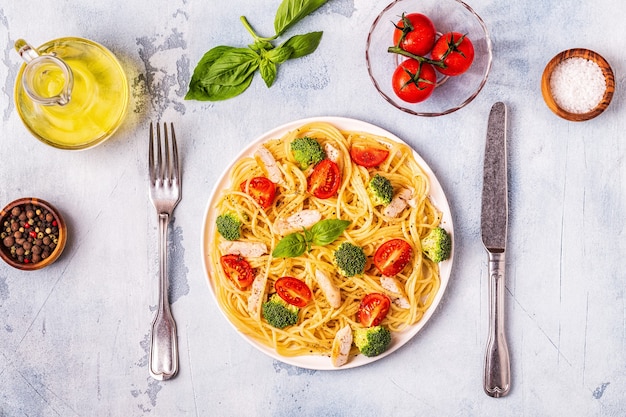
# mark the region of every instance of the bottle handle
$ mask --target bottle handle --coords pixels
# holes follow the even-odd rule
[[[65,105],[69,103],[73,86],[74,80],[72,71],[65,61],[56,56],[54,53],[41,55],[23,39],[19,39],[15,44],[15,48],[19,54],[26,63],[22,76],[22,85],[27,95],[35,102],[44,105]],[[53,69],[57,69],[61,71],[62,79],[62,83],[55,93],[48,95],[44,95],[37,91],[36,86],[36,80],[44,78],[52,75]]]

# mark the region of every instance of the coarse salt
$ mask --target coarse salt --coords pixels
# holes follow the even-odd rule
[[[577,57],[573,57],[565,60],[556,66],[551,75],[550,80],[550,87],[554,100],[562,109],[571,113],[580,114],[587,113],[591,111],[599,104],[603,97],[606,90],[606,82],[602,70],[597,63],[589,59]]]

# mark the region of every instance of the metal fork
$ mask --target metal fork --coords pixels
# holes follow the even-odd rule
[[[156,124],[156,145],[155,143],[153,123],[150,123],[149,158],[150,198],[158,214],[159,288],[159,300],[158,309],[152,324],[151,346],[149,360],[150,375],[157,380],[166,380],[176,376],[178,369],[178,353],[176,324],[171,312],[168,293],[167,244],[167,233],[169,221],[173,211],[181,198],[181,180],[178,153],[173,123],[170,123],[170,134],[166,123],[163,123],[163,144],[161,138],[161,129],[159,123]]]

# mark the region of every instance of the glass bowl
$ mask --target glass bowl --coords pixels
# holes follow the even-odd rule
[[[19,199],[10,203],[0,211],[0,257],[8,264],[17,269],[28,271],[41,269],[53,263],[62,254],[67,238],[67,229],[63,218],[55,207],[43,200],[29,197]]]
[[[575,48],[563,51],[552,58],[546,66],[542,75],[541,86],[542,95],[548,107],[558,116],[570,121],[585,121],[594,118],[603,112],[609,106],[615,90],[615,81],[614,74],[610,65],[601,55],[593,51],[582,48]],[[602,72],[605,79],[606,87],[601,100],[594,108],[587,112],[579,113],[573,113],[559,106],[553,95],[550,84],[553,71],[562,63],[571,58],[579,58],[588,60],[594,62]]]
[[[448,114],[464,107],[478,95],[487,80],[492,61],[492,46],[488,31],[483,21],[471,7],[459,0],[394,0],[375,19],[370,29],[366,44],[366,61],[369,74],[374,85],[384,99],[398,109],[417,116],[433,117]],[[453,77],[448,77],[438,73],[437,86],[429,98],[419,103],[408,103],[397,97],[392,88],[392,75],[396,67],[407,58],[387,51],[393,45],[394,25],[400,20],[403,13],[421,13],[429,17],[433,23],[438,35],[452,31],[464,34],[472,41],[475,52],[474,60],[470,68],[463,74]]]

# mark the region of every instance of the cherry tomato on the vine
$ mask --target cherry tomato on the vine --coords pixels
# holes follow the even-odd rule
[[[436,73],[432,65],[425,62],[421,62],[414,59],[407,59],[400,64],[393,73],[392,80],[392,87],[396,95],[401,99],[410,103],[417,103],[426,100],[433,92],[436,85]]]
[[[418,13],[412,13],[408,14],[403,14],[401,19],[395,26],[393,41],[395,46],[398,46],[406,51],[416,55],[423,56],[427,55],[432,49],[435,43],[436,32],[435,27],[431,20],[425,15]]]
[[[329,159],[324,159],[316,165],[312,173],[308,179],[308,191],[316,197],[322,199],[326,199],[332,197],[337,191],[341,182],[341,173],[337,164]]]
[[[474,48],[472,42],[467,36],[457,32],[448,32],[440,37],[436,42],[431,53],[432,60],[441,61],[445,64],[444,68],[437,67],[437,70],[444,75],[452,76],[456,76],[461,74],[468,70],[472,63],[474,58]]]
[[[403,270],[406,265],[410,262],[412,254],[412,249],[409,243],[402,239],[392,239],[382,244],[377,250],[374,256],[374,264],[381,273],[386,276],[394,276]]]
[[[239,255],[228,254],[221,257],[221,264],[225,274],[239,289],[244,290],[250,286],[254,280],[255,276],[252,268],[248,262],[242,257]]]
[[[358,312],[358,319],[363,326],[370,327],[379,325],[386,316],[390,307],[390,299],[386,295],[379,293],[372,293],[365,295],[360,304]]]
[[[278,279],[274,284],[276,291],[281,298],[288,303],[296,306],[300,308],[306,306],[309,301],[312,297],[312,293],[306,283],[299,279],[292,277],[286,276]]]
[[[247,181],[245,181],[240,184],[240,190],[250,195],[261,207],[265,209],[271,206],[274,200],[276,191],[274,182],[265,177],[255,177]]]

